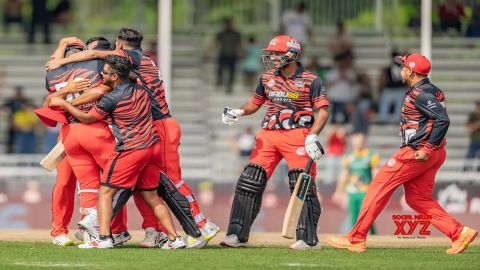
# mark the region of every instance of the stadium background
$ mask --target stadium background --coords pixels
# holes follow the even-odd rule
[[[184,178],[195,189],[203,212],[222,227],[226,228],[234,187],[243,159],[233,150],[236,136],[248,127],[258,130],[263,110],[252,116],[242,118],[238,126],[226,127],[221,123],[220,114],[224,106],[239,106],[248,99],[252,89],[244,84],[239,67],[232,94],[225,93],[224,89],[215,85],[216,53],[209,45],[225,17],[232,17],[236,28],[245,40],[251,35],[255,35],[261,47],[278,31],[282,12],[298,5],[298,1],[276,0],[244,1],[222,0],[172,0],[172,62],[170,107],[182,126],[181,162]],[[50,224],[50,194],[56,175],[45,171],[37,164],[45,154],[47,131],[39,122],[33,125],[33,136],[27,139],[32,145],[28,154],[6,153],[9,147],[8,134],[12,112],[7,105],[14,95],[16,86],[23,86],[23,92],[33,106],[40,106],[45,95],[43,67],[58,40],[64,36],[78,36],[83,39],[101,34],[113,41],[119,28],[125,26],[137,28],[145,34],[144,48],[155,52],[155,40],[162,42],[162,36],[157,37],[157,1],[97,1],[71,1],[68,17],[51,23],[51,44],[42,44],[41,28],[37,26],[37,42],[27,43],[22,26],[14,25],[8,34],[4,30],[0,36],[0,104],[5,104],[0,111],[0,228],[31,229],[48,229]],[[480,38],[465,38],[464,33],[479,7],[474,7],[474,1],[459,1],[466,5],[466,16],[462,21],[462,34],[438,29],[439,19],[435,7],[443,1],[433,1],[432,80],[446,92],[448,110],[452,121],[447,137],[447,160],[437,176],[435,196],[446,209],[462,222],[479,230],[480,195],[479,158],[472,160],[473,168],[465,171],[469,135],[465,128],[468,114],[474,109],[474,101],[479,98],[478,92],[480,64]],[[394,47],[401,51],[420,51],[419,29],[408,27],[410,19],[416,15],[420,1],[374,0],[313,0],[305,2],[314,26],[313,42],[303,44],[307,50],[301,61],[308,65],[313,57],[318,57],[322,66],[334,66],[328,47],[337,20],[344,20],[348,31],[354,36],[355,72],[369,75],[374,98],[378,103],[377,83],[380,69],[389,63],[390,51]],[[254,225],[254,231],[279,231],[289,195],[285,167],[281,164],[272,178],[264,196],[263,207]],[[330,200],[336,183],[325,180],[325,169],[329,160],[328,156],[318,164],[317,181],[324,211],[320,220],[319,233],[337,233],[345,230],[348,213]],[[383,163],[399,146],[398,125],[379,125],[373,116],[367,146],[380,154]],[[377,221],[379,234],[392,235],[395,229],[391,214],[411,213],[402,200],[403,191],[399,189]],[[129,206],[129,226],[133,229],[141,228],[138,213],[132,202]],[[32,9],[29,1],[21,1],[23,22],[28,25]],[[321,133],[321,141],[326,145],[331,124]],[[54,10],[60,1],[46,1],[50,10]],[[16,144],[13,152],[19,152]]]

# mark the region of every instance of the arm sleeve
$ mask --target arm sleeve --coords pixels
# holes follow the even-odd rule
[[[327,96],[326,90],[322,80],[320,78],[316,78],[312,83],[310,86],[310,95],[312,104],[314,109],[318,109],[321,107],[325,106],[329,106],[329,102]]]
[[[443,104],[439,102],[433,94],[427,93],[422,93],[416,97],[415,102],[415,107],[423,114],[433,121],[433,125],[431,133],[427,143],[424,149],[428,154],[433,150],[441,146],[444,138],[447,132],[450,122],[448,115],[445,108]]]
[[[89,114],[93,115],[95,118],[100,119],[98,120],[103,119],[109,115],[116,107],[116,102],[108,96],[106,95],[100,99],[97,103],[89,112]]]
[[[255,90],[253,97],[251,98],[251,102],[257,105],[261,105],[266,101],[266,97],[265,90],[262,80],[262,75],[259,80],[259,82]]]

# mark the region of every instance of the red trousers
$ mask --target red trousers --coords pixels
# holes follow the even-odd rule
[[[198,227],[202,227],[207,220],[201,212],[197,201],[193,192],[189,186],[182,180],[178,148],[180,144],[181,136],[181,130],[179,125],[175,118],[171,117],[164,119],[154,121],[160,139],[159,143],[162,149],[161,167],[161,171],[165,173],[172,181],[176,186],[180,193],[186,197],[189,201],[192,214]],[[135,202],[144,220],[142,224],[142,228],[146,228],[151,227],[155,228],[159,231],[163,231],[163,227],[159,223],[152,210],[148,206],[139,192],[135,192],[134,197]]]
[[[76,178],[70,165],[67,159],[65,159],[59,163],[57,167],[57,172],[56,181],[52,193],[52,204],[51,208],[52,212],[52,224],[51,235],[54,237],[64,234],[68,234],[68,226],[71,220],[73,213],[75,201]]]
[[[304,147],[306,137],[309,132],[309,128],[297,128],[299,129],[283,130],[271,130],[263,129],[258,132],[256,136],[256,143],[254,148],[250,157],[250,162],[254,164],[261,165],[266,171],[268,180],[283,157],[286,161],[289,169],[300,169],[305,168],[309,158]],[[315,179],[316,173],[316,165],[314,162],[310,171],[313,180]]]
[[[362,205],[359,216],[356,223],[348,235],[350,242],[355,243],[366,241],[367,234],[372,223],[384,208],[392,194],[398,186],[403,185],[404,187],[406,201],[411,208],[423,215],[428,215],[432,217],[431,224],[454,241],[458,237],[464,226],[447,214],[443,208],[432,198],[435,176],[437,172],[443,163],[446,157],[446,152],[443,147],[432,152],[427,161],[418,161],[413,157],[415,150],[409,147],[404,147],[394,154],[386,164],[381,169],[371,182],[365,198]]]
[[[76,177],[78,184],[79,201],[81,209],[96,208],[98,191],[100,183],[100,176],[104,167],[105,167],[115,146],[115,141],[106,123],[100,121],[90,124],[76,123],[62,126],[61,131],[62,141],[64,145],[67,159]],[[126,209],[124,208],[118,214],[112,222],[112,233],[118,233],[127,230],[126,223]]]

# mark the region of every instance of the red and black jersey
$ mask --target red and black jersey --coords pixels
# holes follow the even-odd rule
[[[152,112],[149,95],[143,86],[129,83],[130,84],[122,84],[112,91],[104,95],[90,111],[88,112],[98,119],[102,119],[107,118],[113,134],[116,139],[116,146],[115,151],[122,151],[147,148],[156,143],[159,139],[156,131],[153,125]]]
[[[103,80],[100,74],[103,69],[104,64],[104,60],[91,60],[73,63],[72,63],[47,72],[46,79],[46,89],[51,93],[58,91],[62,88],[67,85],[69,79],[72,78],[76,79],[77,78],[88,79],[91,83],[90,89],[102,84]],[[87,113],[93,106],[95,102],[84,104],[77,106],[77,108]],[[82,94],[82,92],[67,95],[66,100],[68,101],[72,100]],[[74,118],[69,114],[67,118],[70,123],[79,123],[79,121]]]
[[[305,70],[299,62],[299,66],[293,76],[286,78],[282,75],[279,69],[270,70],[262,74],[254,94],[251,100],[254,104],[260,105],[267,101],[267,111],[261,126],[266,129],[284,129],[307,128],[312,126],[314,121],[314,110],[324,106],[329,106],[329,102],[327,97],[325,88],[322,81],[317,75],[312,72]]]
[[[412,86],[406,94],[402,107],[401,120],[401,147],[409,146],[416,150],[421,149],[428,153],[435,149],[442,147],[447,143],[445,137],[450,123],[448,115],[446,111],[444,94],[441,90],[431,83],[429,79],[425,78]]]

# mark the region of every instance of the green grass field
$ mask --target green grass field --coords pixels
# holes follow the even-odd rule
[[[81,250],[76,247],[57,247],[45,242],[18,242],[0,241],[0,269],[99,269],[103,270],[132,269],[274,269],[394,269],[424,270],[429,269],[479,269],[480,261],[480,246],[472,246],[463,254],[452,256],[444,255],[445,247],[438,246],[410,248],[381,248],[377,247],[369,248],[367,253],[360,254],[337,250],[327,247],[314,251],[292,251],[285,247],[253,247],[238,249],[228,249],[217,246],[209,246],[200,250],[176,250],[140,249],[133,245],[129,245],[111,250]]]

